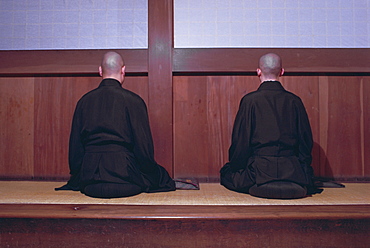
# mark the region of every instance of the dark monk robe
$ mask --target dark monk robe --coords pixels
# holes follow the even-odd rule
[[[78,101],[73,118],[70,136],[69,153],[69,164],[71,177],[67,184],[55,190],[73,190],[80,191],[91,197],[107,198],[132,196],[144,192],[148,193],[175,190],[175,183],[171,178],[166,170],[154,161],[154,152],[146,105],[138,95],[121,87],[125,77],[125,65],[121,56],[114,52],[107,52],[104,56],[99,71],[103,79],[98,88],[87,93]]]
[[[299,97],[285,90],[278,81],[265,81],[260,86],[257,91],[249,93],[242,98],[233,128],[232,143],[229,149],[229,162],[225,164],[221,170],[221,184],[231,190],[268,198],[299,198],[311,193],[313,189],[313,169],[311,165],[312,158],[311,153],[313,142],[310,125],[304,105]]]

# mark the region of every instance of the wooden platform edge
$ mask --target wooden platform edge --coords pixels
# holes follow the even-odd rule
[[[193,205],[115,205],[107,204],[97,205],[65,204],[54,205],[46,204],[0,204],[0,247],[135,247],[187,247],[191,248],[208,247],[222,248],[269,247],[367,247],[370,241],[370,205],[304,205],[261,205],[257,206]]]
[[[242,205],[159,205],[124,205],[102,204],[93,205],[75,204],[0,204],[0,219],[9,218],[31,218],[64,219],[124,219],[128,220],[139,219],[177,219],[181,218],[186,219],[243,220],[300,219],[300,220],[319,219],[370,219],[370,205],[283,205]]]

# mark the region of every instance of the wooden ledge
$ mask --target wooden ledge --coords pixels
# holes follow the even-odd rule
[[[91,219],[124,219],[128,220],[137,219],[173,219],[182,218],[189,219],[238,220],[289,219],[298,219],[302,220],[319,219],[370,219],[370,205],[275,205],[253,206],[224,206],[215,205],[211,206],[191,205],[97,205],[47,204],[0,204],[0,218],[39,218],[62,219],[78,219],[82,218]]]
[[[245,247],[364,247],[370,242],[369,230],[370,224],[370,205],[228,205],[126,205],[104,204],[0,204],[0,247],[182,247],[230,247],[234,248]]]

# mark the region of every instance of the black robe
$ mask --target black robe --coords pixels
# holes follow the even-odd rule
[[[114,79],[104,79],[98,87],[84,95],[78,102],[74,114],[70,136],[69,151],[69,164],[71,177],[67,184],[70,189],[83,191],[84,187],[89,184],[100,183],[128,183],[135,184],[141,187],[143,192],[154,192],[175,190],[175,183],[170,177],[167,171],[154,160],[154,153],[153,144],[145,102],[137,95],[129,90],[123,89],[118,81]]]
[[[304,106],[300,98],[292,93],[285,90],[278,81],[266,81],[261,84],[257,91],[252,92],[244,96],[241,100],[239,108],[234,124],[232,136],[232,143],[229,149],[229,162],[224,165],[220,170],[221,178],[221,184],[232,190],[240,192],[248,193],[249,188],[255,184],[259,185],[273,181],[290,181],[310,188],[313,184],[313,170],[311,166],[312,158],[311,153],[313,145],[312,133],[308,117]]]

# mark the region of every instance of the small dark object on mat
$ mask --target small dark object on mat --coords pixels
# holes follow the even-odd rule
[[[346,186],[338,182],[327,180],[329,179],[315,178],[314,183],[316,187],[323,188],[343,188]]]
[[[194,178],[177,178],[179,179],[174,179],[176,187],[176,189],[183,190],[198,190],[200,189],[198,180]]]
[[[67,185],[60,186],[62,187],[55,188],[55,191],[66,190],[74,190],[66,184]]]

